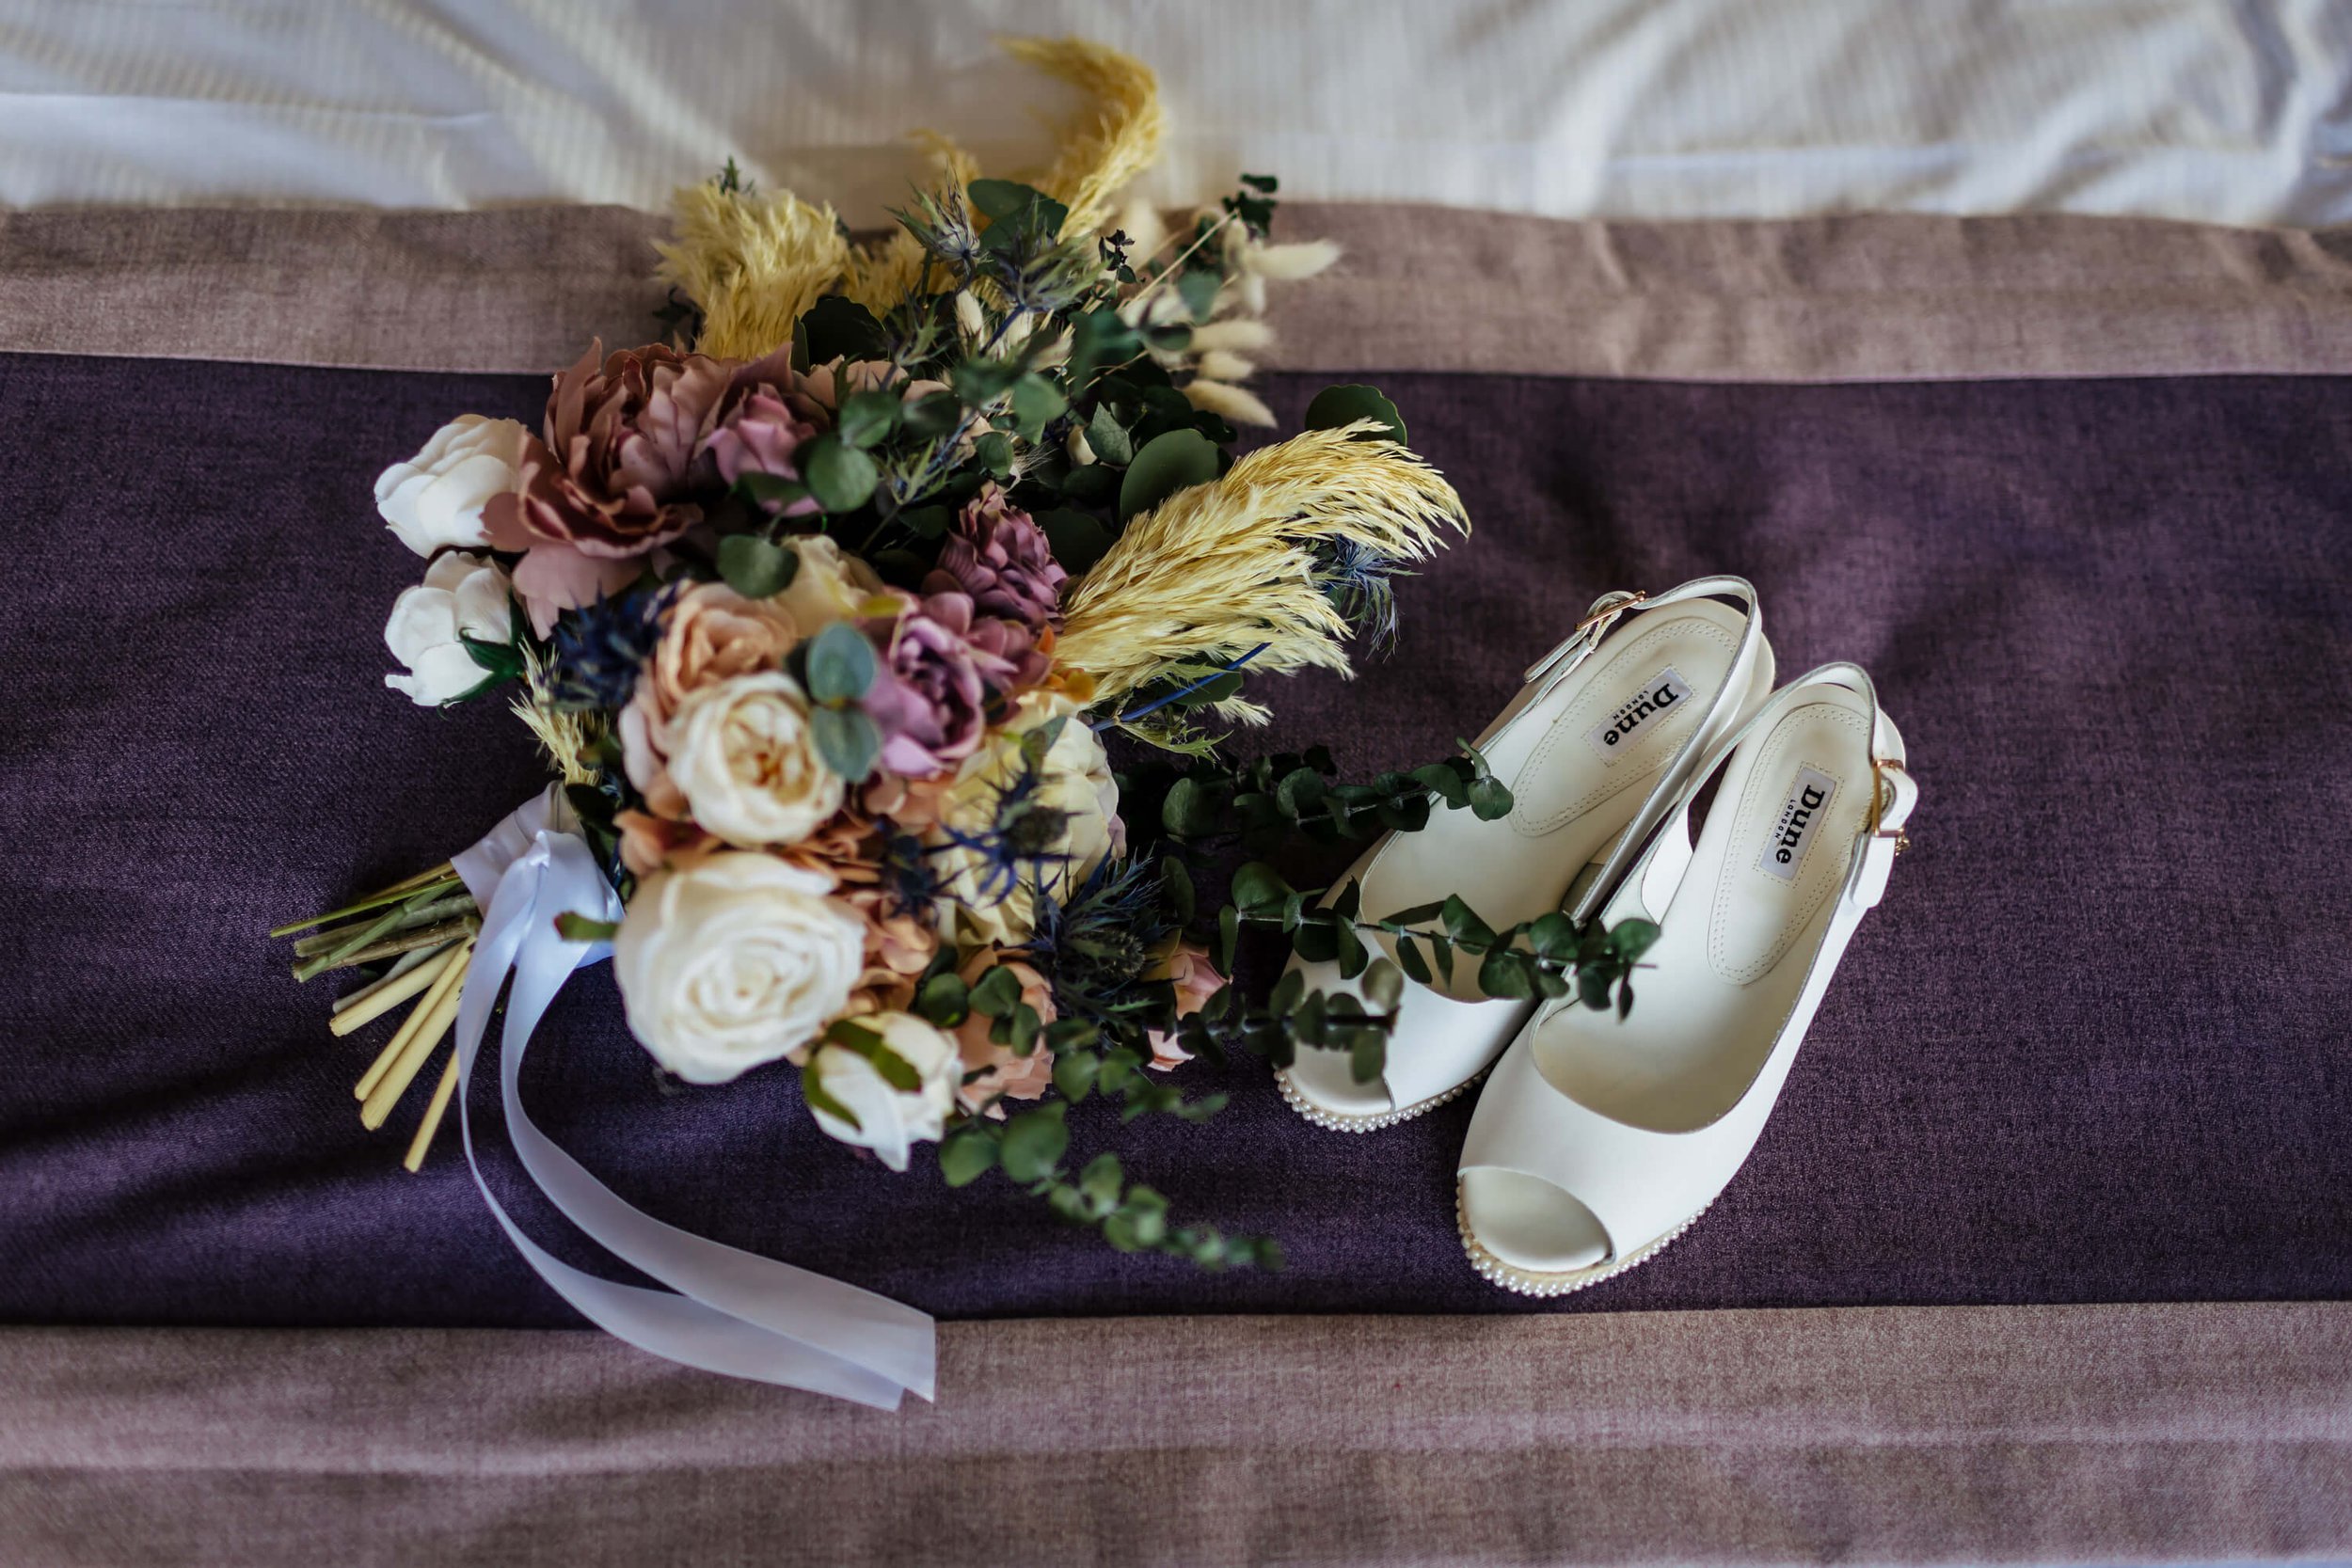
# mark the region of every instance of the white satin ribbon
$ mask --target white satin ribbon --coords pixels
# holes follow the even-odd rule
[[[628,1204],[536,1128],[522,1109],[517,1083],[534,1028],[571,973],[611,956],[611,943],[571,942],[557,934],[555,917],[567,911],[596,920],[617,921],[623,909],[582,837],[560,789],[552,785],[453,862],[485,912],[455,1025],[461,1128],[468,1162],[495,1218],[529,1263],[559,1294],[597,1325],[643,1350],[697,1368],[896,1409],[908,1390],[930,1401],[935,1388],[935,1332],[930,1316],[863,1289],[683,1231]],[[612,1282],[566,1264],[526,1237],[484,1181],[464,1092],[501,985],[511,968],[514,977],[501,1033],[501,1093],[509,1133],[526,1173],[548,1199],[584,1234],[670,1290],[651,1290]]]

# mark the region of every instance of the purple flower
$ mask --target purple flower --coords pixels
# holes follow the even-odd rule
[[[967,503],[944,544],[937,568],[924,585],[928,594],[959,591],[970,596],[979,612],[1018,623],[1035,634],[1060,624],[1059,595],[1068,574],[1054,558],[1046,535],[1027,513],[1010,507],[1001,487],[991,483]]]
[[[1006,686],[1017,673],[1016,663],[974,642],[974,602],[962,593],[942,592],[917,598],[905,594],[907,608],[893,621],[866,622],[866,630],[882,641],[882,663],[862,704],[883,736],[882,765],[903,777],[919,779],[939,775],[977,750],[986,728],[985,703],[988,686]]]
[[[826,428],[823,410],[807,396],[788,365],[773,357],[739,368],[702,447],[725,484],[731,486],[745,474],[757,473],[787,480],[801,478],[796,449]],[[805,498],[781,509],[786,515],[800,515],[818,510],[814,499]],[[780,509],[773,503],[762,503],[772,514]]]

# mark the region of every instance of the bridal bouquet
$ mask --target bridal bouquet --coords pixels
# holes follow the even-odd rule
[[[1110,52],[1066,41],[1015,47],[1093,92],[1100,111],[1035,184],[981,178],[951,146],[887,240],[853,245],[830,212],[724,175],[681,195],[676,240],[662,252],[674,341],[589,351],[555,375],[540,425],[463,414],[377,483],[381,514],[425,568],[390,611],[391,688],[425,706],[504,698],[542,745],[562,786],[553,815],[591,847],[622,912],[555,915],[565,941],[610,945],[629,1027],[662,1069],[698,1085],[790,1063],[817,1125],[899,1171],[929,1143],[951,1185],[999,1170],[1120,1248],[1169,1251],[1212,1266],[1275,1260],[1273,1243],[1168,1221],[1165,1200],[1107,1156],[1066,1171],[1065,1106],[1102,1094],[1135,1115],[1211,1116],[1223,1097],[1182,1094],[1166,1069],[1238,1043],[1284,1058],[1300,1042],[1353,1048],[1374,1073],[1398,980],[1358,932],[1404,927],[1314,905],[1263,864],[1244,867],[1221,910],[1197,908],[1195,846],[1231,829],[1255,844],[1413,828],[1440,807],[1502,816],[1511,800],[1473,752],[1364,785],[1334,783],[1327,755],[1219,763],[1217,729],[1266,717],[1247,678],[1347,663],[1350,639],[1394,635],[1391,576],[1468,525],[1455,492],[1406,445],[1399,411],[1369,388],[1335,388],[1314,400],[1302,433],[1235,456],[1236,425],[1273,422],[1247,388],[1267,286],[1320,271],[1332,248],[1269,239],[1277,182],[1263,176],[1169,231],[1150,209],[1110,207],[1158,135],[1149,74]],[[455,1022],[485,902],[448,865],[297,926],[296,977],[363,967],[373,977],[337,1004],[337,1034],[410,1009],[358,1085],[367,1125],[384,1123]],[[1255,921],[1342,958],[1376,1006],[1287,990],[1254,1006],[1228,986],[1239,927]],[[1564,989],[1575,971],[1503,932],[1452,928],[1508,985]],[[1165,759],[1140,822],[1105,742]],[[416,1169],[459,1082],[453,1053],[409,1146]]]

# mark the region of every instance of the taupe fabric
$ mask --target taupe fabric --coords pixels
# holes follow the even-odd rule
[[[2352,231],[2264,232],[2158,221],[2042,214],[1957,218],[1881,214],[1763,222],[1579,222],[1402,206],[1294,205],[1280,220],[1284,236],[1335,238],[1348,253],[1335,273],[1275,292],[1278,365],[1327,372],[1463,371],[1721,380],[1865,380],[2352,371]],[[592,337],[632,343],[658,336],[651,242],[662,220],[624,209],[581,206],[439,214],[301,211],[72,211],[0,214],[0,350],[156,356],[448,371],[547,371],[574,360]]]
[[[599,1564],[867,1561],[1241,1563],[2205,1560],[2352,1554],[2352,1304],[1799,1310],[1502,1318],[1194,1318],[942,1324],[942,1402],[892,1416],[679,1370],[584,1332],[0,1330],[0,1563],[120,1562]]]

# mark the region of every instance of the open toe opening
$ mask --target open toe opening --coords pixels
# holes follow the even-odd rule
[[[1587,1206],[1556,1185],[1534,1177],[1504,1169],[1483,1167],[1461,1172],[1463,1220],[1471,1237],[1502,1263],[1533,1273],[1557,1274],[1598,1266],[1611,1258],[1609,1234]]]

